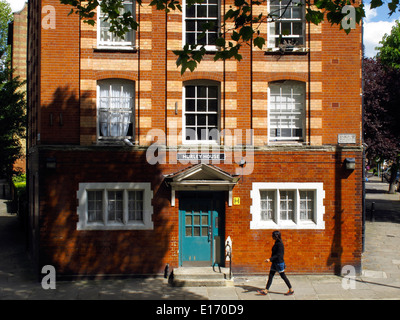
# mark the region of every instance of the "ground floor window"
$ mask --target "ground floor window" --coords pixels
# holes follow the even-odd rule
[[[251,191],[252,204],[250,208],[252,216],[252,220],[250,224],[250,229],[268,229],[272,228],[289,229],[324,229],[324,225],[323,216],[325,212],[323,201],[325,194],[322,183],[272,183],[254,182]]]
[[[78,230],[128,229],[142,229],[144,230],[153,229],[153,224],[151,218],[153,211],[151,203],[152,197],[152,193],[150,183],[79,183],[78,199],[79,203],[78,210],[79,219],[78,226]]]

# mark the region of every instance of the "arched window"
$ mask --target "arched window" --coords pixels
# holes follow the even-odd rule
[[[133,81],[117,79],[108,79],[99,81],[98,82],[97,116],[98,122],[98,135],[99,139],[133,139],[134,126],[133,124],[134,118],[134,90],[135,86]]]
[[[306,88],[305,83],[297,81],[277,81],[269,84],[268,110],[269,128],[269,141],[303,141],[305,130],[305,94]]]
[[[184,134],[183,141],[187,143],[198,143],[219,142],[220,112],[220,87],[219,82],[213,81],[199,80],[197,81],[190,81],[185,83],[183,92],[184,112],[183,122]]]

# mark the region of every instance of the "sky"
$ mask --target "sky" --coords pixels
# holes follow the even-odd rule
[[[365,51],[364,53],[366,57],[372,57],[376,55],[375,47],[380,45],[379,43],[384,35],[386,33],[390,34],[391,29],[394,24],[395,20],[400,19],[400,12],[398,12],[389,17],[388,14],[387,4],[388,0],[384,0],[385,4],[381,7],[376,9],[370,9],[370,0],[365,0],[366,14],[366,18],[364,18],[364,41]],[[23,9],[24,3],[28,0],[5,0],[10,3],[11,7],[14,12]]]
[[[400,20],[400,12],[396,12],[390,18],[388,14],[389,10],[387,8],[387,0],[385,2],[380,8],[370,10],[370,0],[366,0],[365,3],[366,16],[364,19],[364,45],[365,49],[364,54],[367,57],[374,57],[377,52],[374,47],[380,46],[379,41],[381,41],[385,33],[390,34],[392,28],[396,20]]]

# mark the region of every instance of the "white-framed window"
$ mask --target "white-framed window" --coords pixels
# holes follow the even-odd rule
[[[150,183],[79,183],[79,189],[77,193],[79,204],[77,210],[79,220],[77,228],[79,230],[153,230],[153,224],[152,220],[153,208],[151,203],[153,195]]]
[[[135,30],[129,30],[123,37],[119,37],[109,31],[110,27],[110,23],[108,21],[104,21],[105,14],[98,5],[97,24],[97,42],[99,48],[103,48],[118,49],[116,48],[125,49],[132,49],[135,43]],[[135,5],[136,1],[132,0],[123,0],[123,8],[120,13],[121,17],[125,12],[131,12],[135,18]]]
[[[185,83],[183,90],[183,104],[184,108],[183,127],[183,143],[219,143],[219,130],[220,90],[220,86],[218,82],[214,81],[199,80],[194,82],[192,81]]]
[[[270,142],[277,141],[300,141],[304,140],[305,126],[306,84],[298,81],[277,81],[269,84],[268,91],[268,118],[269,126],[268,133]]]
[[[325,196],[325,192],[323,188],[323,183],[293,183],[253,182],[251,193],[252,203],[250,210],[252,217],[250,224],[250,229],[325,229],[325,224],[323,218],[325,211],[323,203]]]
[[[97,90],[97,133],[99,140],[133,139],[134,133],[134,95],[135,84],[133,81],[117,79],[108,79],[98,81]]]
[[[183,24],[184,44],[197,45],[204,45],[206,50],[212,51],[217,49],[215,42],[218,37],[219,28],[220,12],[219,0],[205,0],[201,3],[196,3],[192,5],[187,4],[185,0],[184,0],[183,7]],[[203,29],[203,25],[206,23],[212,23],[214,27],[207,30],[204,36],[202,35]]]
[[[305,44],[305,11],[304,0],[269,0],[269,13],[275,18],[269,23],[268,44],[268,48],[276,48],[281,44],[286,43],[287,46],[299,46]]]

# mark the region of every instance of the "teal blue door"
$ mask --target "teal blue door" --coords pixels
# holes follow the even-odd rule
[[[203,266],[212,265],[216,262],[215,259],[216,246],[219,246],[220,241],[216,241],[221,234],[221,215],[217,201],[221,201],[220,199],[216,200],[215,195],[207,192],[188,192],[183,194],[179,197],[180,233],[180,265],[191,266]]]

